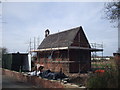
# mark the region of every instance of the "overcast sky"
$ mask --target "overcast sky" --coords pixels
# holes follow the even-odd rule
[[[34,37],[39,37],[40,43],[44,38],[44,30],[49,29],[51,34],[66,30],[80,26],[82,26],[87,37],[90,43],[102,43],[103,41],[104,47],[104,55],[112,55],[114,51],[115,53],[117,50],[117,28],[112,28],[113,24],[109,23],[109,21],[105,19],[103,19],[104,15],[104,2],[19,2],[13,3],[15,2],[9,2],[11,3],[5,2],[7,3],[2,3],[2,19],[3,24],[2,29],[3,29],[2,34],[2,38],[3,42],[2,45],[7,48],[8,48],[9,52],[26,52],[28,49],[28,43],[30,42],[30,38],[31,38],[33,42]]]

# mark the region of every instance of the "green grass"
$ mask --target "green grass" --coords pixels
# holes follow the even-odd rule
[[[106,68],[107,67],[108,68],[113,66],[113,63],[110,59],[109,61],[105,61],[93,62],[91,63],[91,67],[94,68]]]
[[[101,67],[99,68],[111,67],[111,64],[92,64],[92,67]]]

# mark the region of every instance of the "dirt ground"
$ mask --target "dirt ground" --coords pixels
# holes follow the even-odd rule
[[[78,73],[74,74],[66,74],[69,76],[69,80],[68,83],[73,83],[81,87],[82,86],[86,86],[86,84],[88,77],[88,73],[81,74],[80,72],[80,74]]]

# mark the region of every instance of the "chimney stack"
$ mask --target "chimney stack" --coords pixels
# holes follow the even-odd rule
[[[48,28],[45,32],[45,37],[49,36],[50,32]]]

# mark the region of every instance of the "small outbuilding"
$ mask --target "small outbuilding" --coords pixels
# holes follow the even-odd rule
[[[58,71],[62,70],[65,73],[76,73],[89,71],[91,68],[91,52],[94,51],[99,51],[99,49],[95,49],[91,48],[91,47],[87,38],[84,32],[82,27],[80,25],[80,27],[69,29],[71,30],[68,30],[53,34],[48,34],[51,32],[47,29],[45,32],[45,38],[39,46],[37,50],[35,50],[37,53],[39,63],[44,65],[45,69],[51,69],[53,71]]]
[[[21,53],[17,52],[19,53],[8,53],[3,55],[2,60],[2,67],[6,69],[17,71],[19,72],[20,71],[29,71],[29,65],[30,67],[28,59],[28,53]]]

